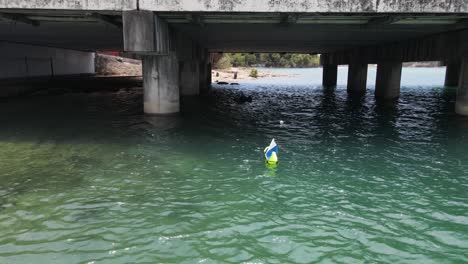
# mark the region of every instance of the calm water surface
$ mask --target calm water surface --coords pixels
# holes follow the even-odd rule
[[[364,98],[349,98],[342,84],[334,91],[320,87],[321,69],[291,70],[298,76],[241,82],[241,86],[215,86],[211,98],[183,100],[184,111],[180,116],[162,118],[142,115],[142,91],[123,91],[116,93],[73,93],[12,99],[0,102],[0,263],[331,263],[468,263],[468,119],[454,114],[455,89],[442,88],[444,68],[432,69],[405,69],[401,99],[397,104],[376,102],[372,96],[373,82],[371,69],[368,96]],[[261,151],[274,136],[280,147],[280,165],[275,169],[265,168]],[[254,98],[252,103],[239,105],[233,100],[241,90]],[[340,69],[340,84],[345,83],[344,69]],[[285,120],[285,126],[279,126],[279,120]]]

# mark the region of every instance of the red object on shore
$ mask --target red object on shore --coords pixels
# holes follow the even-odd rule
[[[100,53],[108,55],[119,56],[120,54],[120,52],[116,51],[107,51],[103,52]]]

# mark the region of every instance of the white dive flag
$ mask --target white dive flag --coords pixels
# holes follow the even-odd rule
[[[264,154],[265,152],[265,158],[268,163],[277,163],[278,161],[277,155],[278,151],[278,147],[274,139],[273,138],[269,146],[265,149]]]

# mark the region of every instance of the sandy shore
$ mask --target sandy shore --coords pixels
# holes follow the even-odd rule
[[[212,82],[235,82],[239,80],[247,80],[258,79],[249,76],[252,68],[238,68],[234,67],[229,69],[223,70],[212,70]],[[283,73],[277,72],[258,72],[258,78],[273,77],[292,77],[296,75],[294,74]],[[234,76],[237,71],[237,79],[234,79]]]
[[[142,65],[140,60],[136,60],[122,57],[115,56],[97,53],[95,61],[96,68],[96,72],[98,76],[142,76]]]

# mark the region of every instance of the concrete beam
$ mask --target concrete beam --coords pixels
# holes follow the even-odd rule
[[[106,24],[117,27],[118,29],[122,29],[123,27],[122,23],[111,16],[104,15],[97,13],[92,13],[91,16],[92,17]]]
[[[423,61],[449,61],[459,59],[461,55],[466,53],[468,49],[468,29],[459,31],[437,34],[429,36],[397,42],[387,43],[380,45],[364,47],[360,48],[363,50],[361,58],[370,64],[378,63],[381,61],[387,61],[391,60],[404,62]],[[350,63],[351,61],[349,54],[353,52],[353,49],[329,53],[324,63],[341,65]]]
[[[283,14],[281,18],[280,26],[287,27],[294,24],[298,21],[299,17],[299,15],[297,14]]]
[[[427,12],[431,13],[450,12],[457,13],[468,11],[468,3],[463,0],[438,0],[416,1],[403,0],[399,1],[391,0],[285,0],[278,1],[266,0],[179,0],[175,1],[161,0],[122,0],[118,1],[112,0],[38,0],[34,1],[24,0],[0,0],[0,8],[29,9],[48,9],[52,10],[57,9],[80,10],[135,10],[137,9],[155,11],[205,12],[292,12],[309,13],[322,12],[345,13],[379,12],[386,13],[422,13]]]
[[[204,27],[204,22],[201,16],[197,14],[187,14],[186,17],[189,23],[193,24],[198,25],[201,27]]]
[[[73,50],[19,44],[0,42],[0,79],[24,78],[39,77],[50,77],[64,75],[95,74],[95,65],[94,61],[95,57],[93,52],[85,52]]]
[[[400,95],[400,90],[402,67],[402,63],[393,61],[386,61],[378,64],[377,71],[375,94],[376,98],[381,99],[397,99]]]
[[[374,18],[369,20],[367,24],[367,25],[371,26],[375,26],[386,25],[394,23],[400,20],[401,18],[397,16],[383,16],[385,17]]]
[[[140,0],[139,5],[140,9],[155,11],[170,11],[193,12],[292,12],[308,13],[323,12],[341,12],[345,13],[358,12],[408,13],[439,12],[466,12],[468,9],[468,3],[463,0],[452,0],[406,1],[384,0],[303,0],[299,1],[295,0],[283,0],[279,1],[265,0],[197,0],[180,0],[176,1],[158,0]]]
[[[32,20],[23,15],[19,14],[0,13],[0,17],[1,19],[9,21],[22,23],[27,24],[34,26],[39,26],[40,24],[40,22],[38,21]]]
[[[133,11],[127,11],[123,12],[123,24],[124,46],[124,50],[128,52],[149,55],[166,55],[170,53],[172,47],[171,46],[172,37],[167,23],[152,12],[148,11],[143,11],[135,10]]]

